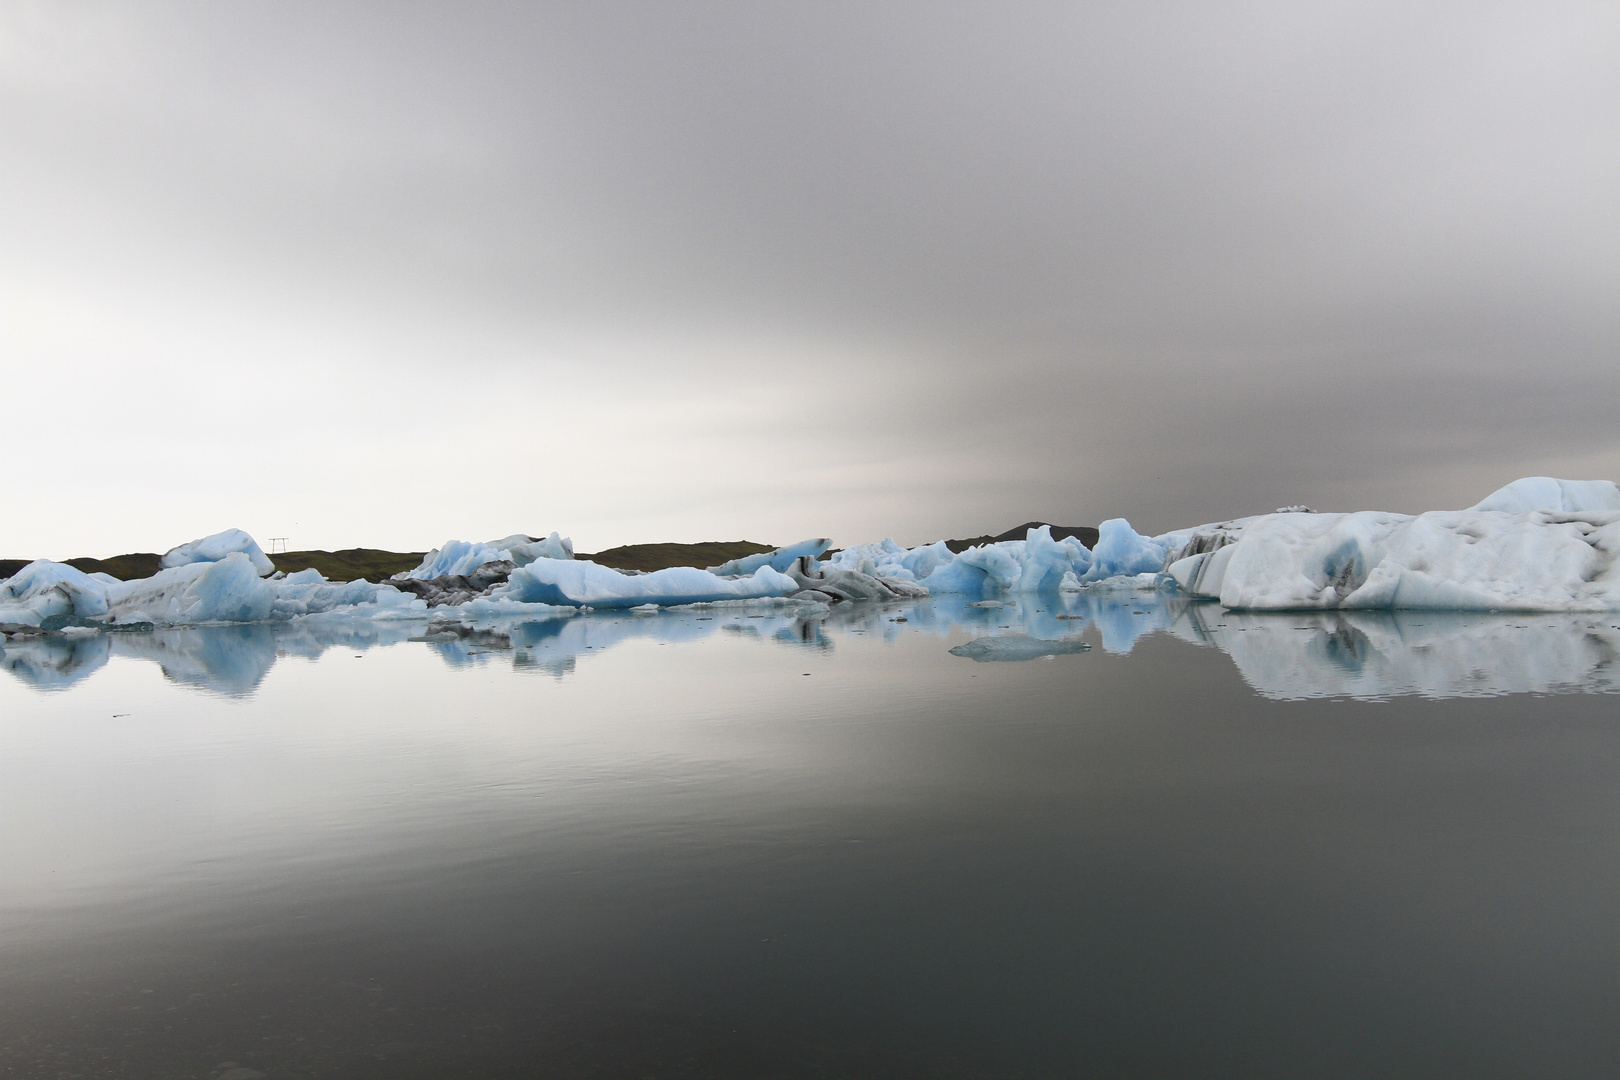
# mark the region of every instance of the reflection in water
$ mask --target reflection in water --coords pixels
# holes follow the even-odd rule
[[[1408,694],[1437,697],[1620,690],[1620,616],[1555,614],[1541,615],[1402,611],[1239,613],[1176,593],[1089,590],[986,603],[948,595],[914,602],[844,604],[832,608],[748,605],[609,612],[475,626],[447,623],[304,621],[300,622],[18,639],[6,644],[0,662],[6,671],[37,690],[61,690],[74,686],[118,656],[150,660],[176,683],[229,696],[251,695],[280,657],[316,658],[331,648],[363,650],[409,641],[423,643],[451,668],[508,662],[514,671],[565,678],[582,658],[632,639],[684,644],[719,634],[794,647],[831,651],[844,635],[894,640],[904,633],[970,637],[973,647],[957,646],[959,656],[998,651],[979,640],[1005,638],[1026,644],[997,657],[1014,660],[1083,650],[1082,636],[1114,655],[1128,654],[1147,634],[1168,633],[1188,643],[1224,650],[1256,693],[1275,700],[1320,697],[1380,698]]]
[[[1227,612],[1211,605],[1190,608],[1174,629],[1180,637],[1214,644],[1231,656],[1248,684],[1265,697],[1281,699],[1320,697],[1379,698],[1407,694],[1443,698],[1522,693],[1610,692],[1620,689],[1620,628],[1614,615],[1592,614],[1498,615],[1464,612],[1321,612],[1262,615]]]

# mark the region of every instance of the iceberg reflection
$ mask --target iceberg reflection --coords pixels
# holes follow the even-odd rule
[[[1235,612],[1176,592],[1091,589],[1078,592],[1025,594],[1008,601],[975,601],[956,595],[923,600],[835,605],[725,605],[680,609],[613,611],[486,623],[295,620],[291,622],[12,638],[0,653],[0,668],[36,691],[69,690],[117,658],[151,661],[173,682],[225,696],[251,696],[281,657],[316,659],[329,649],[364,650],[410,642],[424,646],[451,668],[508,663],[513,671],[567,678],[584,658],[636,639],[676,645],[718,636],[793,648],[835,650],[840,640],[898,640],[903,633],[956,638],[954,655],[1016,660],[1083,651],[1094,643],[1109,654],[1126,655],[1147,635],[1164,634],[1227,653],[1253,691],[1268,698],[1427,696],[1433,698],[1620,690],[1620,616],[1416,611]]]
[[[1467,612],[1405,611],[1319,612],[1260,615],[1225,611],[1214,604],[1190,608],[1176,628],[1178,636],[1217,646],[1231,657],[1246,681],[1262,696],[1279,699],[1322,697],[1382,698],[1408,694],[1434,698],[1494,696],[1515,693],[1611,692],[1620,689],[1620,627],[1611,615],[1573,614],[1501,615]]]

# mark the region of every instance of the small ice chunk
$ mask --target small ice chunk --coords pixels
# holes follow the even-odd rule
[[[1089,651],[1090,645],[1077,639],[1048,640],[1021,635],[979,638],[949,650],[951,655],[968,658],[978,662],[1022,661],[1051,656]]]

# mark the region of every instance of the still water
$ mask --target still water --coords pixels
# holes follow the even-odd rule
[[[1378,1077],[1613,1077],[1620,1063],[1620,617],[1238,616],[1153,593],[1050,597],[992,609],[947,601],[847,607],[821,619],[743,608],[587,616],[459,634],[413,624],[220,628],[8,643],[0,667],[0,1077],[227,1078]]]

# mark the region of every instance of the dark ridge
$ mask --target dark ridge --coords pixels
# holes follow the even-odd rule
[[[712,567],[742,557],[774,550],[775,546],[748,541],[624,545],[596,553],[579,553],[577,557],[617,569],[648,571],[678,566]],[[395,552],[378,549],[354,548],[335,551],[309,550],[268,555],[277,570],[290,573],[313,567],[329,580],[344,581],[363,579],[374,582],[384,581],[394,574],[414,569],[425,558],[426,552]],[[159,570],[160,555],[150,553],[134,553],[103,560],[80,558],[66,561],[85,573],[104,572],[124,580],[150,576]],[[10,577],[33,560],[0,560],[0,580]]]
[[[747,541],[624,545],[596,553],[576,553],[576,558],[585,559],[616,569],[649,571],[679,566],[707,567],[720,565],[731,560],[774,550],[774,546]]]
[[[365,580],[378,583],[397,573],[412,570],[422,562],[426,552],[395,552],[378,549],[354,548],[335,551],[313,550],[270,554],[269,558],[278,570],[290,573],[313,567],[329,580],[340,581]]]
[[[1069,527],[1052,525],[1046,522],[1030,521],[997,535],[986,535],[965,539],[953,539],[944,541],[950,550],[959,553],[971,547],[1011,540],[1021,540],[1026,538],[1028,530],[1046,525],[1050,526],[1052,538],[1058,540],[1075,537],[1089,549],[1095,547],[1099,536],[1098,529],[1091,527]]]
[[[101,572],[123,580],[149,577],[160,569],[160,556],[155,553],[128,553],[101,560],[85,557],[65,560],[65,563],[87,574]],[[9,578],[34,560],[0,559],[0,579]]]
[[[102,572],[123,580],[131,580],[149,577],[159,571],[161,556],[156,553],[129,553],[102,560],[87,558],[68,559],[66,563],[86,573]]]

